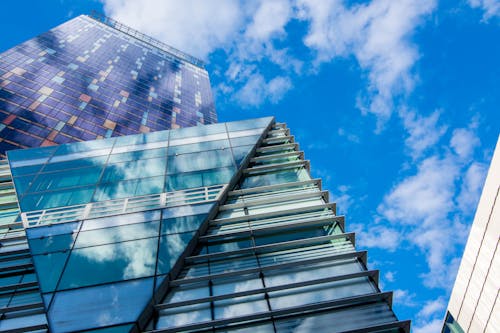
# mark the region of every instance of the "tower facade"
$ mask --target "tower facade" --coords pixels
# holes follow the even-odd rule
[[[104,138],[212,123],[217,121],[208,75],[201,61],[164,44],[107,17],[82,15],[0,54],[0,155],[4,156],[6,150],[43,146]]]

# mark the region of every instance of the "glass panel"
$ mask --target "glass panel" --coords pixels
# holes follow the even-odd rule
[[[80,186],[95,184],[99,179],[102,169],[101,167],[92,167],[88,168],[84,168],[71,170],[67,170],[63,172],[48,173],[44,174],[39,174],[30,189],[30,192],[35,192],[58,189],[62,188]]]
[[[93,197],[93,201],[101,201],[124,198],[150,194],[157,194],[163,192],[164,176],[163,176],[144,179],[137,179],[114,183],[103,184],[98,186]]]
[[[79,233],[74,247],[76,248],[92,246],[133,240],[150,237],[158,236],[159,226],[159,221],[153,221],[153,222],[130,224],[127,225],[88,231],[83,231]]]
[[[214,309],[215,319],[231,318],[245,315],[254,314],[266,311],[268,311],[268,306],[263,294],[253,295],[249,296],[232,298],[214,302]]]
[[[33,255],[64,250],[71,249],[74,239],[75,235],[71,234],[62,234],[64,235],[48,236],[43,238],[39,238],[29,239],[29,244],[31,251]]]
[[[224,122],[219,124],[214,124],[202,126],[196,126],[184,128],[176,129],[171,131],[170,140],[186,138],[193,137],[199,137],[213,134],[224,133],[226,132],[226,128]]]
[[[220,150],[225,149],[230,147],[229,140],[217,140],[215,141],[208,141],[189,144],[185,144],[173,146],[169,147],[168,155],[175,155],[189,153],[204,151],[213,150]]]
[[[208,253],[226,252],[231,251],[239,250],[240,249],[252,247],[253,244],[249,236],[239,237],[229,237],[229,236],[224,239],[217,242],[212,242],[208,243]]]
[[[223,150],[206,151],[175,156],[170,156],[168,159],[168,174],[180,173],[203,170],[229,166],[233,165],[231,150],[227,149]]]
[[[66,169],[86,167],[97,166],[102,166],[105,164],[108,157],[107,156],[100,156],[74,160],[62,162],[52,163],[46,164],[42,172],[47,172],[64,170]]]
[[[33,256],[33,259],[37,274],[38,274],[40,286],[42,292],[50,292],[55,290],[58,281],[65,263],[68,256],[68,252],[56,252],[42,255]]]
[[[51,192],[32,194],[28,194],[23,197],[20,202],[21,210],[24,211],[40,210],[50,208],[82,204],[90,202],[95,186],[86,187],[62,190],[61,191]]]
[[[329,261],[313,265],[304,265],[296,267],[282,268],[278,270],[269,271],[265,273],[265,278],[266,286],[270,287],[300,282],[308,281],[335,276],[345,275],[362,271],[362,268],[356,260],[350,260],[333,262]]]
[[[284,183],[295,182],[305,180],[310,180],[309,176],[304,168],[294,168],[296,169],[281,170],[258,175],[250,175],[245,178],[241,185],[241,188],[249,188],[253,187],[271,185]]]
[[[200,226],[205,220],[207,216],[205,213],[201,215],[181,216],[173,218],[166,219],[162,219],[161,234],[168,234],[179,233],[189,231],[194,231],[198,230]]]
[[[150,221],[156,220],[160,220],[160,210],[156,210],[152,211],[148,211],[137,213],[131,213],[129,214],[112,216],[101,218],[85,220],[82,226],[82,231],[90,230],[109,227],[116,226],[131,224]]]
[[[167,153],[167,148],[162,148],[144,150],[127,152],[115,154],[110,155],[108,163],[113,163],[129,161],[136,161],[142,159],[148,159],[152,158],[165,156]]]
[[[112,164],[108,164],[101,179],[101,183],[110,182],[114,182],[122,180],[141,178],[146,178],[165,174],[166,164],[166,159],[162,156],[161,158],[143,159]]]
[[[72,222],[66,223],[56,224],[26,229],[27,237],[30,238],[36,238],[47,237],[64,234],[70,234],[79,230],[80,222]]]
[[[59,289],[75,288],[90,285],[148,276],[153,275],[156,263],[157,243],[157,237],[147,239],[97,246],[86,248],[76,249],[72,251],[60,283]]]
[[[231,277],[233,278],[217,279],[213,280],[213,286],[212,288],[214,296],[223,295],[252,290],[263,288],[263,284],[261,279],[256,275],[248,275],[244,276],[238,276],[237,278]]]
[[[54,296],[54,300],[52,306],[49,310],[49,318],[51,318],[51,331],[56,333],[63,332],[70,332],[87,329],[130,322],[131,318],[137,318],[151,298],[153,287],[153,278],[143,279],[87,288],[82,288],[63,292],[59,292]]]
[[[193,284],[185,284],[178,286],[172,288],[169,292],[164,302],[165,303],[175,303],[183,301],[190,300],[198,299],[208,297],[210,296],[208,281],[204,281],[199,283]]]
[[[211,320],[210,305],[209,303],[202,303],[193,305],[178,307],[171,309],[164,309],[159,311],[159,316],[156,328],[166,328],[182,326],[195,323],[209,321]]]
[[[276,332],[281,333],[312,332],[344,332],[359,329],[385,323],[389,323],[397,320],[393,313],[386,303],[377,303],[373,304],[360,306],[352,306],[347,309],[335,309],[330,312],[312,313],[306,315],[289,318],[275,320]],[[399,330],[383,331],[386,333],[398,332]]]
[[[256,128],[264,128],[268,126],[273,119],[272,117],[266,117],[262,118],[252,119],[246,120],[226,123],[229,132],[234,131],[244,130]]]
[[[309,286],[278,291],[269,293],[271,306],[274,310],[279,309],[331,300],[371,293],[375,292],[376,290],[368,278],[354,278],[347,280],[337,281]]]
[[[195,232],[188,232],[188,233],[165,235],[161,236],[160,241],[160,245],[158,258],[157,275],[169,273],[170,270],[177,261],[180,255],[185,251],[188,244],[194,236]]]

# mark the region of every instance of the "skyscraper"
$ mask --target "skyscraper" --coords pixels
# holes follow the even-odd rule
[[[217,120],[207,72],[201,61],[115,21],[99,15],[88,16],[82,15],[0,54],[0,157],[4,157],[7,150],[30,147],[47,146],[76,141],[81,141],[204,124],[213,123]],[[45,314],[22,223],[16,217],[19,212],[9,168],[3,160],[0,169],[0,263],[0,330],[36,330],[46,327]]]
[[[378,286],[378,271],[368,270],[366,252],[356,250],[353,233],[345,232],[343,216],[336,216],[335,204],[329,203],[328,192],[321,189],[321,181],[309,177],[309,165],[284,124],[276,123],[272,117],[98,140],[7,152],[21,209],[21,219],[26,229],[30,248],[51,332],[69,332],[107,328],[115,332],[143,331],[166,332],[200,331],[239,332],[254,330],[261,332],[303,332],[317,331],[340,332],[409,332],[409,321],[398,321],[391,309],[392,293],[381,292]]]
[[[448,306],[447,313],[442,333],[485,332],[500,332],[500,255],[499,251],[500,235],[500,205],[499,201],[500,185],[500,137],[499,139],[491,163],[464,252]]]
[[[96,15],[92,17],[82,15],[2,53],[0,59],[0,157],[9,149],[33,147],[96,139],[182,127],[213,123],[217,120],[207,72],[201,61],[140,33],[109,18]]]
[[[367,270],[367,253],[355,249],[354,234],[345,232],[343,220],[321,186],[321,180],[309,177],[309,164],[285,125],[268,118],[208,125],[216,120],[207,74],[199,61],[108,18],[81,16],[0,55],[0,112],[2,116],[0,154],[7,151],[8,163],[0,164],[0,227],[0,283],[1,307],[0,331],[19,332],[37,331],[153,332],[209,331],[224,332],[304,332],[314,331],[347,332],[409,332],[409,321],[398,321],[391,308],[392,294],[378,289],[378,271]],[[36,146],[40,148],[10,150]]]

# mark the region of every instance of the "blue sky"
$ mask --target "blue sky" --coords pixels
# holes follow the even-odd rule
[[[247,2],[224,0],[211,1],[119,0],[88,1],[84,0],[48,1],[7,1],[2,3],[0,52],[74,17],[96,9],[184,51],[205,59],[211,78],[220,122],[270,115],[288,124],[312,165],[312,176],[323,178],[325,186],[346,218],[347,229],[357,232],[358,247],[368,249],[371,268],[381,269],[382,289],[395,291],[395,310],[400,319],[411,319],[414,332],[438,332],[500,128],[500,2],[493,0],[373,0],[369,1],[315,0],[267,0]]]

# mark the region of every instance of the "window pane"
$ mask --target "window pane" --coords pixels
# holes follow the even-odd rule
[[[59,289],[73,288],[103,283],[143,277],[153,275],[156,263],[157,243],[157,237],[153,238],[98,246],[87,248],[76,249],[72,251],[62,278]]]

